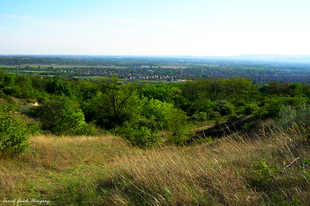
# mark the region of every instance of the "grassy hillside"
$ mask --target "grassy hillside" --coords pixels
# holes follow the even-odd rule
[[[234,135],[225,137],[210,143],[197,144],[192,146],[164,146],[151,149],[143,149],[131,146],[121,138],[108,135],[89,137],[82,136],[70,137],[65,136],[61,137],[42,135],[30,138],[32,145],[31,152],[8,159],[1,159],[0,166],[0,196],[9,200],[19,199],[24,200],[28,199],[30,203],[19,203],[19,205],[32,205],[31,200],[48,200],[50,205],[310,205],[310,151],[307,141],[300,131],[293,129],[288,132],[266,133],[267,130],[262,130],[251,137]],[[1,200],[1,204],[13,205]]]

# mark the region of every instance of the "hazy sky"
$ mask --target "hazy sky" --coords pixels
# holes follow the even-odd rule
[[[0,0],[0,54],[73,54],[96,55],[172,55],[221,56],[247,54],[310,54],[310,0],[151,0],[84,0]]]

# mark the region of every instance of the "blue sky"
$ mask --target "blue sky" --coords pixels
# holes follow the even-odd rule
[[[310,55],[310,0],[155,0],[126,0],[90,0],[86,1],[76,0],[54,0],[50,1],[38,0],[0,0],[0,54],[57,54],[100,55],[181,55],[204,56],[223,56],[247,54],[269,54]]]

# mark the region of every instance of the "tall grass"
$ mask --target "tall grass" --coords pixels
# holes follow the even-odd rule
[[[261,137],[250,139],[244,137],[224,138],[213,144],[205,144],[187,148],[173,147],[166,147],[131,156],[122,157],[119,161],[118,172],[106,179],[100,180],[97,186],[102,192],[102,197],[106,203],[114,202],[117,206],[121,201],[134,205],[216,205],[259,205],[300,203],[306,205],[310,203],[309,174],[310,170],[304,171],[302,169],[304,160],[309,160],[310,156],[308,148],[297,144],[292,137],[288,137],[284,134],[278,134],[266,140]],[[302,159],[284,171],[284,167],[297,157]]]
[[[226,137],[213,142],[181,147],[175,146],[164,146],[146,150],[130,146],[121,139],[112,136],[90,137],[67,137],[39,136],[31,138],[32,143],[32,152],[9,160],[1,160],[0,166],[1,196],[9,198],[34,197],[42,199],[49,199],[53,205],[310,205],[310,159],[309,144],[297,129],[290,131],[266,134],[262,132],[250,137],[237,135]]]
[[[103,165],[107,165],[111,164],[116,156],[126,155],[130,152],[129,147],[122,139],[113,136],[83,137],[60,137],[45,135],[40,135],[28,139],[32,144],[31,150],[26,154],[9,159],[2,159],[0,163],[0,196],[10,198],[18,198],[23,196],[28,197],[48,197],[48,194],[52,193],[59,188],[73,180],[82,179],[88,175],[92,175],[101,170]]]

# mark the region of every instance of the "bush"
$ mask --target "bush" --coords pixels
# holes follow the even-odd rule
[[[245,123],[241,128],[244,130],[249,130],[255,127],[254,123],[252,122],[248,123]]]
[[[255,111],[253,113],[255,118],[258,119],[262,119],[275,118],[279,117],[279,113],[286,99],[285,98],[281,98],[273,99],[275,98],[271,98],[264,101],[264,105]]]
[[[233,105],[232,104],[225,100],[217,100],[216,103],[214,110],[215,111],[219,112],[221,116],[222,115],[228,115],[232,113],[234,108],[233,109]]]
[[[74,105],[74,103],[65,98],[63,98],[57,101],[50,101],[39,107],[33,108],[33,112],[40,120],[42,124],[42,129],[51,131],[51,133],[58,135],[92,135],[96,132],[92,128],[87,125],[85,121],[84,114],[81,109]]]
[[[133,118],[124,122],[124,124],[117,127],[114,130],[115,133],[124,137],[130,142],[134,145],[143,146],[149,147],[157,145],[161,142],[161,136],[156,133],[160,130],[167,130],[170,135],[170,139],[175,143],[179,144],[186,141],[189,138],[185,134],[186,129],[185,128],[188,124],[188,118],[182,110],[175,108],[173,104],[157,100],[151,99],[148,103],[144,105],[142,109],[141,114],[137,115]]]
[[[232,114],[228,116],[228,120],[231,122],[234,122],[238,117],[239,116],[235,113],[232,113]]]
[[[208,114],[208,115],[210,118],[211,119],[219,119],[221,115],[220,114],[218,111],[215,111],[211,110]]]
[[[286,130],[293,127],[295,125],[301,129],[309,129],[310,125],[310,106],[305,104],[303,104],[298,110],[293,107],[289,105],[287,106],[283,106],[279,114],[279,118],[277,118],[276,122],[276,126],[281,129],[285,129]]]
[[[245,107],[244,108],[243,113],[244,115],[248,115],[252,114],[257,110],[258,110],[259,107],[256,105],[258,104],[252,103],[248,104],[247,103]]]
[[[121,126],[125,121],[130,121],[135,118],[139,114],[141,113],[141,109],[144,105],[147,100],[146,98],[140,99],[136,92],[127,87],[121,87],[117,85],[102,85],[108,87],[103,89],[103,92],[98,92],[96,96],[84,104],[83,110],[88,121],[92,121],[95,120],[97,125],[103,127],[107,129],[112,129],[117,126]]]
[[[200,113],[196,113],[191,116],[191,120],[194,122],[202,122],[207,121],[207,113],[205,112],[198,112]]]
[[[15,107],[11,105],[7,105],[3,104],[4,105],[0,105],[0,152],[1,156],[11,156],[11,155],[24,153],[26,150],[30,145],[31,144],[27,141],[29,137],[28,131],[26,123],[21,120],[19,116],[14,116],[14,112],[17,111]]]
[[[177,145],[184,145],[189,139],[189,137],[193,135],[193,132],[191,130],[191,125],[189,124],[185,124],[181,127],[177,125],[176,126],[177,130],[175,129],[171,131],[171,135],[168,136],[168,140],[173,143]]]
[[[129,122],[125,122],[123,126],[119,127],[116,127],[113,131],[114,133],[122,136],[130,142],[131,144],[142,147],[151,147],[156,146],[162,141],[161,136],[147,127],[132,123]]]
[[[34,121],[30,121],[32,122],[27,123],[26,127],[28,134],[33,135],[37,135],[41,133],[42,132],[40,122]]]

